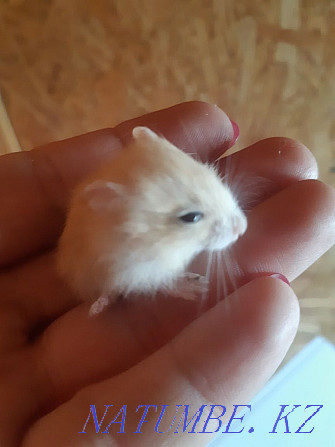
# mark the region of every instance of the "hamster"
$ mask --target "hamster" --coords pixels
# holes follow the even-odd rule
[[[75,188],[71,200],[64,230],[60,238],[57,253],[57,270],[81,300],[93,302],[90,311],[91,315],[96,314],[120,296],[125,297],[135,294],[154,294],[159,290],[173,290],[177,281],[184,275],[188,265],[199,252],[221,250],[232,244],[247,230],[247,219],[229,189],[221,180],[215,167],[197,161],[146,127],[135,127],[132,132],[132,141],[109,162],[91,175]]]

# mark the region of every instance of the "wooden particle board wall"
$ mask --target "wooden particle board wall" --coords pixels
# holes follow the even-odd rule
[[[48,0],[0,0],[0,89],[2,96],[0,116],[0,153],[32,148],[37,145],[107,126],[112,126],[123,120],[186,100],[198,99],[218,104],[239,124],[241,131],[238,149],[267,136],[282,135],[298,139],[311,149],[319,164],[321,179],[335,186],[335,0],[182,0]],[[320,333],[335,341],[335,304],[334,300],[335,278],[331,273],[335,265],[335,255],[333,250],[293,284],[301,298],[302,320],[299,333],[293,349],[297,349],[315,334]]]

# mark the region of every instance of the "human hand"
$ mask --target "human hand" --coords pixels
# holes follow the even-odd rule
[[[274,138],[261,141],[232,156],[230,164],[241,177],[259,176],[270,180],[259,194],[248,217],[248,232],[233,246],[238,268],[235,272],[235,281],[239,289],[215,305],[215,284],[210,291],[214,306],[199,317],[197,304],[177,298],[127,304],[121,302],[95,318],[88,318],[88,304],[80,304],[55,274],[52,250],[62,229],[70,191],[78,181],[122,147],[134,125],[146,125],[161,133],[185,150],[199,153],[202,159],[215,159],[230,146],[234,138],[233,128],[226,115],[217,108],[201,103],[186,103],[107,129],[55,143],[27,152],[0,157],[0,263],[3,269],[0,278],[0,444],[9,447],[20,445],[25,447],[101,445],[139,446],[206,445],[212,434],[173,433],[157,434],[155,427],[162,405],[170,405],[159,429],[167,430],[178,405],[190,404],[191,416],[203,404],[221,404],[227,407],[228,420],[234,405],[247,403],[272,375],[282,360],[296,333],[299,315],[297,300],[290,287],[278,279],[263,275],[270,272],[282,273],[292,281],[335,242],[335,195],[331,188],[315,180],[317,173],[315,161],[307,149],[299,143],[283,138]],[[86,434],[81,434],[93,403],[101,420],[107,404],[112,404],[101,426],[101,433],[123,405],[127,405],[124,434],[117,434],[121,424],[112,424],[108,434],[97,434],[91,418],[86,427]],[[138,405],[157,405],[157,412],[150,408],[140,434],[135,434],[143,410],[136,413]]]

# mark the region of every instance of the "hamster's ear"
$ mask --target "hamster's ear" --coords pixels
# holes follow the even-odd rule
[[[82,193],[89,206],[94,210],[108,210],[112,205],[114,200],[121,197],[124,193],[124,187],[119,184],[103,180],[97,180],[86,186],[83,190]]]
[[[147,127],[142,126],[138,126],[134,128],[133,127],[132,133],[133,137],[135,140],[152,141],[157,139],[158,138],[157,134]]]

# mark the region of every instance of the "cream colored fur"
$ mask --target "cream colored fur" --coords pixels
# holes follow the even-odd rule
[[[92,175],[76,188],[73,194],[65,227],[59,243],[57,263],[60,273],[82,300],[94,300],[101,296],[109,296],[111,301],[119,294],[125,295],[135,292],[153,293],[159,289],[173,287],[174,281],[181,276],[190,262],[200,251],[224,249],[246,230],[246,219],[228,187],[224,185],[213,167],[198,162],[147,128],[134,128],[133,133],[133,142],[121,151],[114,159]],[[197,223],[182,223],[178,217],[191,211],[201,211],[205,216]]]

